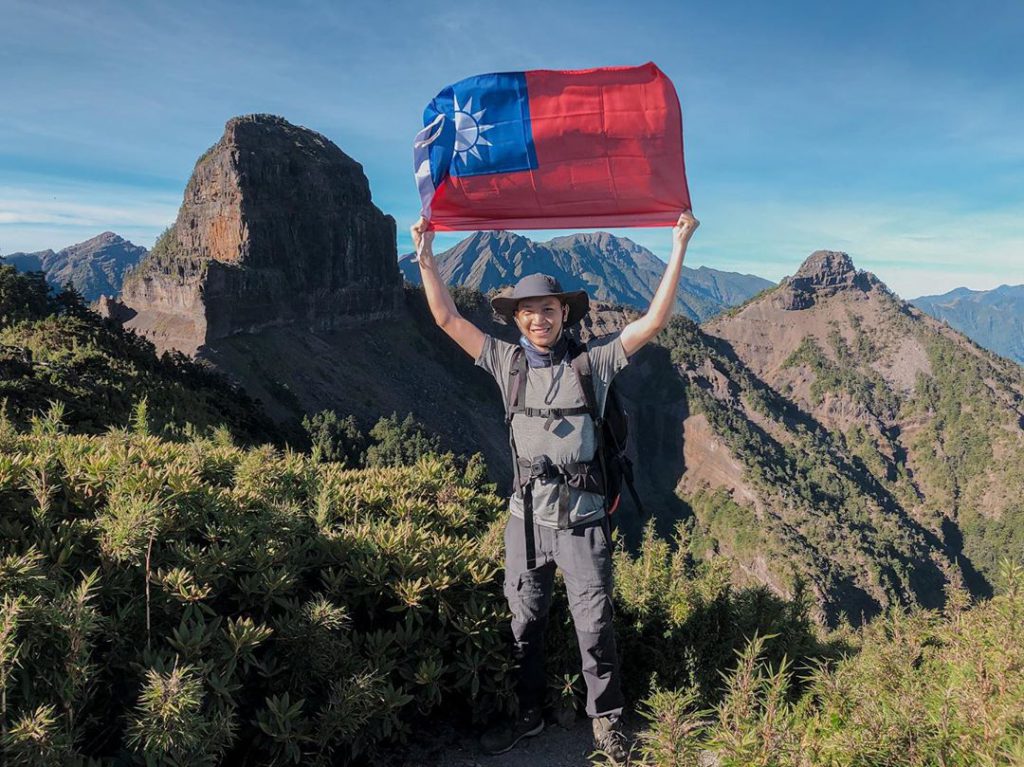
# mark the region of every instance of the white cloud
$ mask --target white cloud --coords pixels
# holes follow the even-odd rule
[[[927,293],[948,291],[961,285],[983,290],[1005,283],[1024,284],[1024,204],[983,211],[963,211],[955,200],[921,199],[890,203],[813,203],[786,204],[734,198],[725,211],[715,206],[702,216],[704,225],[694,239],[691,261],[721,268],[748,270],[774,280],[792,272],[816,248],[848,251],[858,267],[872,271],[901,296],[914,297]],[[664,258],[664,248],[655,251]]]
[[[133,187],[96,184],[73,184],[55,182],[51,184],[39,183],[28,186],[0,186],[0,250],[4,253],[60,248],[110,230],[148,247],[165,227],[173,223],[180,200],[163,193],[143,191]]]

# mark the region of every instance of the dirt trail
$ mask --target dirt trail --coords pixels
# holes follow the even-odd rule
[[[434,743],[413,745],[405,756],[395,764],[404,767],[590,767],[592,763],[588,758],[593,750],[593,739],[589,720],[581,716],[567,729],[555,724],[548,724],[541,734],[525,740],[505,754],[490,756],[481,752],[478,742],[478,732],[438,734],[439,738]]]

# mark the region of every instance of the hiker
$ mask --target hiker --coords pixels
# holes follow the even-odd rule
[[[580,351],[566,331],[585,316],[590,304],[586,291],[564,291],[553,277],[536,273],[523,277],[509,294],[492,298],[493,310],[516,325],[521,334],[518,346],[490,337],[460,315],[439,274],[432,250],[433,232],[422,217],[411,229],[428,304],[436,324],[499,383],[510,419],[510,441],[515,462],[516,487],[509,501],[510,516],[505,529],[505,593],[510,606],[518,672],[519,715],[484,734],[481,745],[488,753],[503,753],[525,737],[540,733],[544,725],[542,710],[545,687],[543,644],[556,567],[562,571],[582,658],[582,670],[587,689],[587,713],[592,719],[596,747],[621,764],[626,756],[620,718],[624,707],[612,621],[612,560],[605,494],[590,481],[596,461],[597,432],[571,355]],[[685,211],[674,226],[672,256],[647,313],[615,333],[591,340],[586,348],[596,412],[602,414],[612,378],[627,364],[628,358],[660,332],[670,321],[687,244],[700,222]],[[514,365],[525,374],[525,384],[519,384]],[[521,391],[525,401],[513,402]]]

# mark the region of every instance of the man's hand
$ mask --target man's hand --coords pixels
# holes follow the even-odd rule
[[[432,250],[432,244],[435,232],[429,228],[429,223],[422,215],[417,222],[410,229],[415,252],[414,262],[418,262],[428,267],[433,265]]]
[[[680,216],[677,222],[673,228],[673,242],[676,247],[685,246],[689,241],[695,231],[699,226],[700,222],[694,217],[691,211],[685,211]]]

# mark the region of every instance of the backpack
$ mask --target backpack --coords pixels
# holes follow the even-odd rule
[[[634,485],[632,462],[626,454],[629,426],[629,419],[616,392],[614,380],[607,393],[604,414],[598,414],[595,388],[587,347],[569,339],[568,355],[571,367],[576,375],[586,403],[584,407],[540,409],[526,408],[525,403],[527,364],[525,353],[521,347],[514,349],[510,368],[506,417],[515,467],[516,483],[524,497],[524,510],[528,525],[532,530],[532,501],[530,487],[535,477],[561,475],[566,485],[603,495],[608,517],[619,508],[623,483],[627,487],[640,514],[644,517],[644,510]],[[519,413],[552,419],[570,415],[589,414],[595,426],[596,447],[594,461],[560,466],[548,463],[521,459],[517,452],[511,426],[513,417]]]

